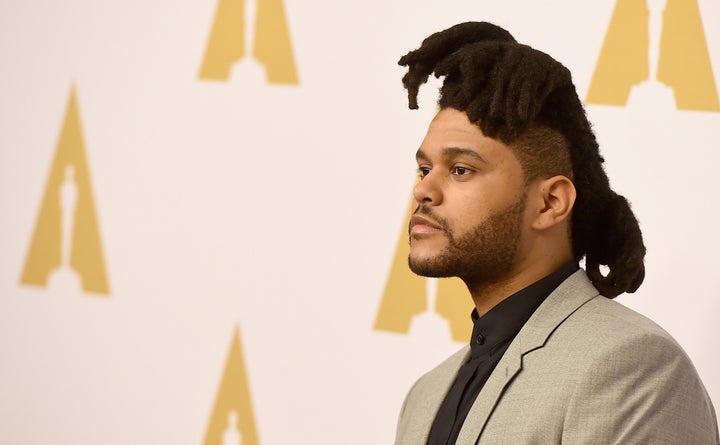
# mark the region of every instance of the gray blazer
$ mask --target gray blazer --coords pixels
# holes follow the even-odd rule
[[[560,285],[534,313],[515,338],[491,375],[467,416],[456,443],[460,445],[481,444],[680,444],[686,445],[719,444],[717,418],[710,400],[689,358],[668,333],[647,318],[599,294],[583,271],[579,270]],[[468,345],[420,378],[407,395],[401,411],[395,445],[425,445],[436,413],[459,368],[469,355]]]

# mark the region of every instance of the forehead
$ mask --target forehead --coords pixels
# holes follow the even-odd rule
[[[486,158],[508,157],[515,158],[515,154],[510,147],[498,140],[484,135],[478,125],[471,123],[464,112],[451,108],[447,108],[438,112],[430,124],[426,135],[420,148],[421,152],[426,155],[443,152],[447,153],[447,148],[456,148],[469,149]]]
[[[430,127],[446,127],[455,129],[459,131],[470,133],[476,133],[483,134],[479,127],[470,122],[466,113],[454,108],[445,108],[438,111],[431,122]]]

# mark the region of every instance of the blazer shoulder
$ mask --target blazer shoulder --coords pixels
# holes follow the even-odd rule
[[[614,300],[598,295],[579,308],[567,321],[571,324],[577,324],[583,328],[582,330],[585,335],[597,335],[609,342],[636,342],[640,340],[652,341],[664,343],[669,348],[683,350],[680,346],[668,332],[654,321]]]
[[[564,337],[555,331],[568,332],[580,342],[595,338],[604,343],[611,344],[645,337],[667,342],[675,347],[679,347],[670,334],[650,319],[612,299],[602,296],[592,284],[583,270],[580,270],[564,281],[546,300],[533,315],[519,335],[522,339],[524,352],[543,345],[550,337]]]
[[[667,331],[645,316],[593,290],[583,273],[579,272],[546,300],[525,329],[522,340],[523,346],[522,370],[505,394],[505,401],[517,411],[517,406],[524,406],[531,394],[551,413],[557,413],[562,422],[553,424],[557,433],[568,443],[717,443],[718,431],[715,411],[699,376],[686,352]]]
[[[469,345],[459,350],[433,369],[420,377],[411,388],[405,398],[399,416],[395,443],[405,445],[425,443],[427,439],[432,422],[443,400],[453,381],[458,369],[464,362],[469,352]]]
[[[570,443],[582,443],[602,437],[622,438],[621,443],[656,443],[662,437],[670,443],[718,443],[717,418],[710,398],[690,358],[672,336],[655,322],[615,301],[598,295],[582,306],[560,326],[548,343],[555,341],[578,363],[573,376],[567,379],[572,394],[566,411],[563,432]],[[588,428],[588,419],[595,419],[595,428]]]
[[[465,361],[471,349],[468,344],[446,359],[434,368],[424,374],[417,380],[408,393],[408,398],[412,395],[416,394],[422,398],[434,393],[443,392],[443,397],[453,380],[459,368]]]

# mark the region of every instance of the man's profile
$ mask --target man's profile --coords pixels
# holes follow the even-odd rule
[[[635,292],[643,282],[645,249],[639,224],[626,199],[611,190],[598,145],[567,68],[546,54],[517,42],[507,31],[490,23],[463,23],[427,37],[420,47],[401,58],[399,64],[409,68],[402,81],[408,92],[410,108],[416,108],[419,88],[431,74],[444,78],[438,103],[440,108],[416,154],[420,179],[413,192],[417,207],[410,221],[410,268],[419,275],[431,277],[457,276],[466,283],[475,304],[471,343],[424,376],[410,389],[400,414],[395,445],[609,443],[719,444],[716,412],[689,358],[671,336],[656,324],[611,299],[625,292]]]

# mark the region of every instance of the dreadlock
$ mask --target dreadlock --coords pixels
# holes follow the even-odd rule
[[[418,109],[417,97],[420,86],[426,82],[430,74],[444,78],[438,103],[441,109],[452,108],[465,112],[471,122],[478,126],[486,136],[498,139],[512,148],[520,159],[526,178],[563,174],[572,180],[578,192],[572,215],[571,236],[574,257],[578,261],[585,257],[587,274],[603,295],[613,298],[624,292],[635,292],[644,279],[644,257],[646,252],[638,222],[625,198],[611,190],[596,139],[574,86],[568,69],[548,55],[518,42],[506,30],[486,22],[467,22],[426,37],[419,49],[409,52],[398,61],[409,69],[402,80],[408,94],[410,109]],[[610,271],[604,276],[600,269],[602,264]]]

